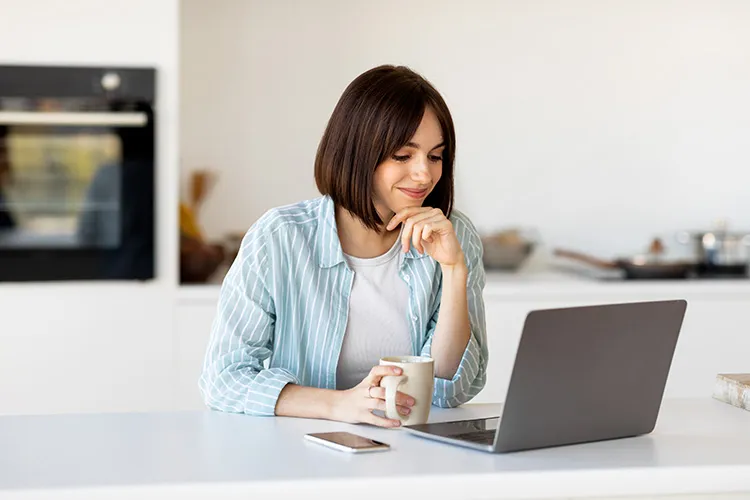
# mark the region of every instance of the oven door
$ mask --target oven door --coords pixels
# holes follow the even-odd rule
[[[0,66],[0,281],[111,280],[147,280],[154,277],[155,260],[154,185],[155,168],[154,71],[150,69],[119,69]]]

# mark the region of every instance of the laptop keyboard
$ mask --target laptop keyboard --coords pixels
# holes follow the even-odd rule
[[[486,431],[476,431],[467,433],[457,434],[450,437],[457,439],[471,442],[475,443],[491,445],[494,443],[495,434],[495,430],[490,430]]]

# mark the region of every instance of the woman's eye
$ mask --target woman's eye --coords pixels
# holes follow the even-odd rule
[[[396,161],[403,162],[407,161],[410,157],[409,155],[394,155],[393,158]]]
[[[431,157],[430,155],[430,160],[434,162],[441,162],[443,158],[442,157],[441,155],[432,155]]]

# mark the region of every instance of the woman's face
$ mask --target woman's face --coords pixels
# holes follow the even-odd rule
[[[443,139],[441,126],[433,110],[428,107],[416,132],[407,144],[400,149],[390,158],[381,163],[374,172],[374,203],[382,220],[386,222],[396,213],[404,208],[421,206],[427,196],[431,193],[441,176],[442,170]]]

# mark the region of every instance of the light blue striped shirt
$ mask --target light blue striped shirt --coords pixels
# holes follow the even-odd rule
[[[269,210],[251,227],[243,239],[240,250],[223,283],[199,384],[206,406],[217,410],[255,415],[274,415],[277,397],[286,384],[336,389],[336,370],[347,322],[349,298],[354,276],[345,261],[336,228],[334,204],[328,195],[319,198]],[[484,387],[488,357],[483,291],[485,283],[481,241],[476,229],[466,216],[455,210],[450,217],[468,264],[467,297],[471,336],[455,376],[451,380],[436,378],[432,404],[443,407],[454,407],[469,401]],[[429,356],[440,307],[442,275],[439,263],[410,247],[398,272],[409,288],[408,320],[414,354]]]

